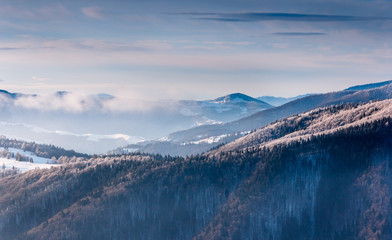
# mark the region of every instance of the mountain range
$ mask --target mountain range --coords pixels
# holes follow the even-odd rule
[[[259,97],[256,99],[266,102],[271,105],[277,107],[300,98],[306,97],[314,94],[303,94],[305,95],[300,95],[293,97],[286,98],[284,97],[266,96]]]
[[[121,146],[146,140],[159,138],[172,132],[206,124],[218,124],[227,122],[247,116],[264,109],[273,107],[264,102],[239,93],[211,100],[199,101],[184,100],[180,101],[169,100],[157,102],[152,102],[120,98],[106,94],[84,96],[62,91],[47,95],[40,95],[13,93],[3,90],[0,93],[0,109],[2,113],[0,117],[0,132],[7,137],[55,145],[81,152],[92,154],[100,154]]]
[[[289,106],[297,106],[296,110],[309,108],[316,103],[318,107],[288,116],[258,128],[228,144],[218,146],[204,154],[185,157],[175,157],[145,154],[107,155],[88,157],[78,160],[69,159],[67,164],[48,169],[34,170],[0,179],[0,236],[5,239],[214,239],[390,239],[392,235],[392,210],[392,166],[390,160],[392,156],[392,100],[371,100],[377,95],[385,98],[391,86],[387,85],[379,88],[355,91],[351,90],[321,95],[310,96],[312,101],[303,102],[296,100]],[[251,124],[253,119],[261,120],[265,113],[260,113],[235,122]]]
[[[358,103],[379,100],[388,99],[392,97],[392,88],[391,81],[382,82],[382,83],[362,85],[353,88],[363,90],[351,90],[351,88],[340,91],[322,94],[315,94],[300,98],[280,106],[263,110],[246,117],[234,121],[221,124],[207,125],[192,128],[187,130],[175,132],[170,134],[166,137],[152,141],[147,141],[137,144],[133,144],[119,148],[110,152],[118,154],[133,152],[159,153],[165,155],[179,155],[183,156],[191,154],[199,154],[207,151],[212,148],[225,143],[231,142],[247,134],[256,129],[264,126],[272,122],[288,116],[305,112],[315,108],[347,103]]]

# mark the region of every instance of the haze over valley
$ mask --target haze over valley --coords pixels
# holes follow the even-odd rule
[[[47,144],[51,144],[74,150],[91,154],[100,154],[128,144],[161,138],[175,131],[183,130],[200,125],[219,124],[235,120],[272,107],[270,104],[238,93],[211,100],[202,101],[186,100],[177,101],[171,100],[149,102],[140,100],[136,103],[131,99],[119,98],[104,94],[86,96],[65,92],[59,92],[45,96],[16,93],[11,93],[4,90],[0,93],[0,105],[3,113],[0,118],[0,129],[2,134],[10,138],[23,139]]]

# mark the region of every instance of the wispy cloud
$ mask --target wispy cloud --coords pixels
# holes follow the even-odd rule
[[[12,18],[25,19],[39,20],[52,19],[59,19],[69,15],[69,12],[67,8],[60,4],[56,4],[58,5],[46,6],[38,8],[25,8],[12,6],[10,5],[6,6],[2,6],[0,9],[0,15],[5,16],[11,16]]]
[[[102,8],[95,6],[91,6],[93,7],[86,7],[81,9],[82,12],[86,17],[96,19],[104,19],[106,18],[106,14],[104,12]]]
[[[204,43],[208,44],[220,46],[248,46],[253,44],[253,42],[245,41],[207,41]]]
[[[326,33],[320,32],[277,32],[272,34],[275,34],[273,35],[284,36],[319,36],[326,35]]]
[[[68,10],[62,5],[59,4],[55,6],[47,6],[36,10],[32,12],[31,17],[40,18],[48,18],[52,19],[65,16],[69,14]]]
[[[39,38],[31,38],[21,41],[17,41],[10,43],[0,43],[0,51],[25,50],[36,50],[51,49],[68,50],[72,49],[77,50],[109,51],[155,51],[168,50],[173,48],[172,44],[168,41],[158,40],[147,40],[131,42],[121,41],[116,42],[114,41],[108,41],[96,39],[61,39],[47,40]]]
[[[179,13],[182,15],[188,15],[194,17],[191,19],[200,20],[218,21],[227,22],[247,22],[270,21],[274,21],[309,22],[339,22],[362,21],[390,20],[392,20],[392,18],[382,17],[364,17],[360,16],[338,15],[330,15],[312,14],[290,13],[259,12],[230,13],[204,13],[192,12],[190,13]]]
[[[93,51],[86,49],[76,47],[74,48],[48,48],[41,52],[41,58],[37,58],[36,51],[26,52],[12,51],[4,52],[0,57],[0,64],[16,66],[23,66],[29,64],[37,67],[44,66],[48,67],[60,65],[73,68],[73,67],[82,68],[94,66],[98,67],[116,64],[130,66],[144,66],[152,68],[159,67],[182,69],[199,69],[220,71],[247,70],[261,70],[268,69],[272,70],[307,69],[329,69],[333,67],[338,68],[342,66],[339,62],[344,52],[338,55],[327,55],[333,53],[324,53],[325,58],[322,58],[309,52],[291,50],[284,52],[273,52],[260,50],[249,53],[227,53],[217,54],[185,52],[173,50],[168,52],[164,51],[120,51],[103,48],[103,51]],[[380,58],[386,55],[385,53],[378,54],[366,53],[370,59]],[[270,43],[276,48],[289,47],[286,43]],[[390,70],[389,62],[377,62],[378,67],[388,67]],[[354,66],[360,58],[354,57],[349,62]]]
[[[5,51],[20,50],[25,48],[21,48],[9,47],[0,47],[0,51]]]
[[[6,21],[4,21],[0,20],[0,24],[1,30],[8,29],[19,30],[23,30],[24,32],[29,31],[35,31],[38,29],[35,27],[30,26],[32,25],[26,24],[17,24],[12,22]],[[0,14],[1,16],[1,11]]]
[[[61,135],[79,137],[87,138],[87,140],[95,142],[98,142],[102,140],[109,139],[122,139],[131,143],[136,143],[144,141],[145,140],[141,137],[131,136],[124,134],[119,133],[117,134],[110,134],[106,135],[100,134],[93,134],[91,133],[81,134],[65,131],[58,130],[54,131],[50,131],[43,129],[42,130],[42,131],[46,131],[47,133],[51,133]]]
[[[36,81],[41,82],[49,80],[48,78],[45,78],[37,76],[32,76],[32,80]]]
[[[168,41],[150,40],[145,40],[143,41],[138,41],[132,44],[134,48],[142,49],[161,50],[165,50],[172,49],[173,47]]]
[[[110,41],[90,38],[88,39],[55,39],[47,40],[40,38],[31,37],[22,40],[8,43],[0,43],[0,51],[25,50],[78,50],[105,51],[122,52],[126,51],[141,52],[159,52],[180,49],[196,49],[213,50],[219,48],[234,48],[250,46],[256,43],[247,41],[205,41],[201,42],[193,41],[183,41],[161,40],[147,39],[135,41]]]

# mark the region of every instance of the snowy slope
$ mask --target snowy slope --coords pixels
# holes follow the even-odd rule
[[[335,106],[320,108],[301,114],[292,116],[268,125],[230,143],[212,152],[227,151],[231,151],[237,149],[242,149],[252,147],[272,146],[276,144],[288,143],[292,141],[305,140],[313,136],[333,133],[339,130],[345,129],[389,117],[392,118],[392,99],[381,101],[373,102],[357,106],[353,105]]]
[[[23,172],[38,168],[49,168],[55,166],[60,166],[50,159],[44,158],[36,156],[34,153],[29,152],[19,149],[12,148],[8,148],[8,152],[13,154],[15,155],[18,153],[23,156],[27,157],[28,159],[32,159],[32,162],[28,161],[17,161],[15,156],[13,157],[8,158],[4,157],[0,157],[0,161],[1,171],[5,169],[15,169],[15,168]],[[0,152],[4,151],[4,147],[0,147]]]

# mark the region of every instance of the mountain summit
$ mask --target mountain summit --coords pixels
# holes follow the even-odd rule
[[[234,93],[232,94],[231,94],[215,99],[216,102],[221,102],[225,103],[229,102],[233,103],[234,102],[254,102],[263,103],[269,105],[269,104],[260,100],[256,99],[244,94],[240,93]]]

